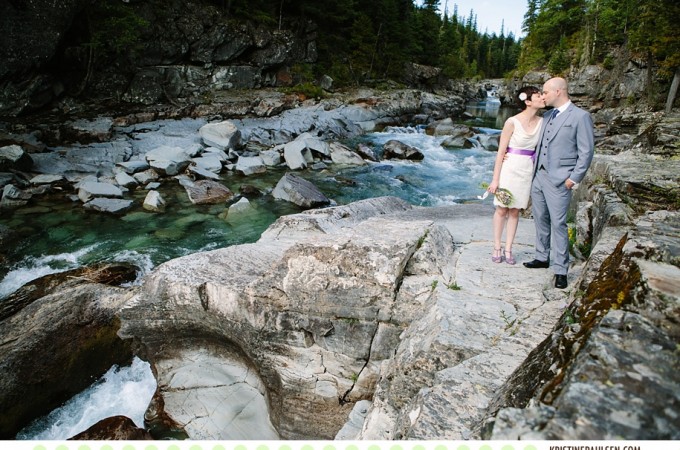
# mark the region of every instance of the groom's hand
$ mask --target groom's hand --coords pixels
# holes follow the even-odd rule
[[[567,189],[571,190],[571,189],[577,184],[570,179],[568,179],[565,181],[565,185]]]

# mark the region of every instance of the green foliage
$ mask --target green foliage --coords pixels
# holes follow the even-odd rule
[[[438,280],[433,280],[431,284],[431,290],[434,291],[438,285]]]
[[[680,3],[676,0],[528,0],[527,12],[524,19],[523,29],[527,34],[521,45],[521,54],[518,65],[520,73],[546,66],[552,74],[560,74],[572,64],[602,64],[605,68],[612,69],[616,63],[610,52],[611,47],[626,44],[636,58],[643,60],[650,67],[657,68],[660,76],[669,81],[680,65]],[[659,93],[652,79],[653,71],[648,71],[647,88],[648,98],[654,100]]]
[[[310,82],[305,82],[296,85],[292,87],[284,88],[283,91],[288,94],[295,94],[304,96],[306,98],[313,98],[318,99],[325,98],[326,94],[322,88]]]
[[[87,12],[90,34],[89,45],[98,50],[110,51],[116,54],[133,51],[140,44],[142,32],[150,23],[138,16],[130,6],[116,0],[99,0],[91,5]]]
[[[461,290],[461,287],[455,282],[453,282],[447,285],[447,287],[448,289],[456,291]]]
[[[553,55],[548,63],[548,68],[551,74],[555,75],[559,75],[566,71],[570,67],[570,62],[569,58],[567,54],[566,43],[565,45],[566,40],[564,38],[560,40],[560,45],[554,50]]]

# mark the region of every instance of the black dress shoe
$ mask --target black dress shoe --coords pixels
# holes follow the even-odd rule
[[[546,261],[542,261],[535,259],[529,262],[524,262],[523,265],[528,268],[548,268],[550,263]]]
[[[567,287],[567,275],[555,275],[555,287],[559,289],[563,289]]]

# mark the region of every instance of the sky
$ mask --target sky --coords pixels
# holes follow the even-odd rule
[[[466,20],[470,14],[472,8],[477,17],[477,28],[480,33],[488,32],[488,34],[500,33],[502,21],[504,20],[504,30],[506,37],[511,31],[516,37],[521,37],[523,34],[521,30],[523,21],[527,8],[527,0],[448,0],[448,5],[449,15],[453,13],[454,4],[458,4],[458,17],[465,16]],[[440,8],[443,12],[447,2],[447,0],[440,0]]]

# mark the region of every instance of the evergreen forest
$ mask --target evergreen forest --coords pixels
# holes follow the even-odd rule
[[[648,70],[648,85],[655,79],[666,84],[675,77],[674,85],[680,81],[680,0],[528,0],[521,37],[501,31],[478,30],[476,11],[459,11],[454,0],[382,0],[199,0],[218,8],[227,20],[245,20],[275,28],[310,22],[317,25],[317,63],[295,66],[299,79],[311,81],[325,74],[330,75],[338,85],[358,85],[379,80],[402,80],[407,62],[438,67],[445,77],[475,79],[521,76],[531,70],[545,70],[554,75],[565,74],[571,68],[597,63],[611,69],[619,56],[617,49],[626,49],[629,58]],[[143,26],[120,0],[98,0],[93,7],[109,5],[96,29],[124,34],[124,47],[128,47],[135,28]],[[120,40],[107,32],[99,38],[111,43]],[[113,27],[105,27],[108,20]]]

